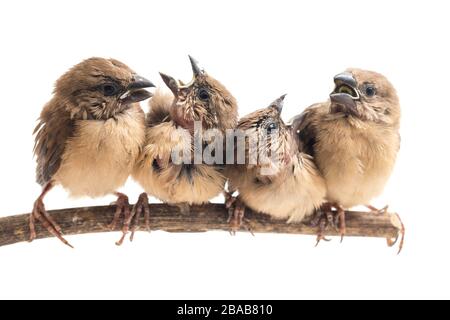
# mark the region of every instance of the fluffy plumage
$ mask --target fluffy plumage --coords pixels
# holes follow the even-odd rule
[[[133,174],[134,179],[142,186],[147,193],[154,196],[167,203],[179,206],[184,212],[188,212],[188,205],[206,203],[212,198],[221,194],[224,189],[226,179],[223,173],[223,164],[194,163],[193,152],[187,158],[191,163],[177,163],[173,161],[172,153],[175,147],[187,151],[193,151],[194,122],[198,122],[201,129],[215,129],[224,132],[235,127],[237,122],[237,105],[236,101],[229,91],[218,81],[201,69],[196,61],[190,57],[194,77],[190,83],[184,84],[165,74],[161,74],[162,78],[173,94],[172,96],[157,92],[150,102],[150,110],[147,116],[146,142],[140,159],[136,164]],[[139,210],[148,210],[148,204],[144,201],[137,204]]]
[[[90,58],[73,67],[56,82],[53,98],[44,107],[35,130],[36,140],[34,152],[37,160],[36,181],[43,186],[45,191],[38,199],[32,215],[41,221],[45,220],[45,209],[42,202],[43,197],[53,185],[61,185],[73,196],[82,196],[97,197],[113,193],[124,184],[130,174],[142,147],[145,136],[144,114],[137,102],[150,97],[150,93],[142,88],[154,86],[151,82],[139,76],[124,64],[114,59]],[[48,228],[61,239],[59,228],[47,220]],[[31,238],[35,235],[33,224]]]
[[[400,122],[400,104],[395,90],[391,83],[381,74],[374,72],[357,69],[350,69],[335,77],[336,88],[330,96],[330,101],[313,105],[293,120],[292,125],[296,131],[299,144],[301,149],[305,150],[314,157],[317,165],[326,181],[328,201],[338,206],[342,210],[357,205],[368,205],[371,200],[382,192],[394,166],[400,144],[399,126]]]
[[[311,157],[299,150],[292,133],[291,128],[285,125],[280,115],[284,96],[271,103],[269,107],[256,111],[240,120],[237,128],[245,132],[247,141],[246,146],[246,164],[230,166],[226,169],[231,191],[237,190],[239,194],[239,200],[254,211],[268,214],[278,219],[288,219],[288,222],[300,222],[310,215],[323,203],[326,192],[325,182],[319,173]],[[260,157],[257,164],[250,162],[251,157],[262,152],[268,157]],[[258,141],[257,148],[251,148],[248,139]]]
[[[125,183],[133,168],[136,160],[140,153],[145,137],[144,115],[139,105],[135,105],[114,119],[96,121],[90,120],[78,120],[74,126],[74,134],[66,141],[65,150],[61,157],[61,164],[53,178],[57,181],[73,196],[81,196],[98,197],[113,193]]]
[[[219,166],[212,166],[204,164],[173,164],[171,155],[175,147],[183,146],[185,141],[191,141],[191,133],[176,123],[171,116],[173,105],[173,96],[157,91],[150,102],[150,110],[147,116],[146,142],[140,159],[137,163],[133,175],[134,179],[143,187],[145,191],[163,201],[172,204],[201,204],[218,195],[224,190],[225,179]],[[188,148],[192,150],[190,142]]]
[[[194,76],[191,82],[187,84],[180,83],[170,76],[161,73],[162,78],[174,95],[173,108],[170,109],[171,117],[176,124],[186,129],[192,130],[194,122],[198,121],[202,123],[204,129],[218,129],[224,132],[227,129],[235,128],[238,116],[237,103],[235,99],[223,84],[205,72],[191,56],[190,58]]]

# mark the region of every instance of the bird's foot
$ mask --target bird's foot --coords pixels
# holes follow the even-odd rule
[[[397,254],[400,254],[403,248],[404,241],[405,235],[405,228],[403,223],[400,217],[396,212],[395,214],[398,220],[400,226],[399,233],[396,238],[386,238],[387,244],[389,247],[393,247],[398,241],[400,238],[399,248]],[[383,208],[379,209],[371,205],[365,205],[365,207],[369,209],[371,214],[380,215],[387,214],[388,212],[389,205],[384,206]]]
[[[400,237],[400,239],[399,248],[397,254],[400,254],[403,248],[405,235],[405,227],[400,217],[396,212],[395,214],[396,216],[400,225],[400,228],[399,233],[395,239],[386,238],[389,247],[393,247],[398,241]]]
[[[229,209],[234,205],[237,199],[237,197],[233,196],[233,193],[235,192],[225,192],[223,193],[225,200],[225,202],[224,203],[226,208]]]
[[[56,237],[62,242],[69,247],[73,248],[73,246],[63,237],[61,228],[46,211],[45,206],[41,197],[36,200],[34,204],[33,209],[30,215],[29,227],[30,229],[30,235],[29,242],[33,241],[36,237],[35,224],[35,220],[38,220],[52,235]]]
[[[346,232],[345,215],[345,211],[343,207],[337,204],[326,203],[318,210],[317,210],[315,215],[310,221],[310,225],[313,227],[319,227],[318,232],[316,240],[316,247],[320,242],[321,240],[330,241],[330,239],[326,238],[324,234],[326,230],[330,227],[334,228],[341,235],[341,243]],[[333,208],[337,209],[334,212]]]
[[[320,209],[316,211],[314,215],[309,224],[313,227],[318,227],[318,231],[316,239],[316,248],[321,240],[328,241],[332,241],[325,237],[325,231],[330,227],[337,229],[333,212],[331,208],[328,204],[324,204]]]
[[[397,216],[400,226],[400,230],[398,235],[394,238],[386,238],[387,244],[389,247],[393,247],[398,241],[400,238],[399,248],[397,254],[400,254],[403,248],[404,241],[405,235],[405,228],[403,223],[399,215],[395,214]],[[379,209],[371,205],[365,205],[365,207],[369,209],[371,214],[380,215],[387,214],[388,212],[389,205],[384,206],[383,208]]]
[[[385,214],[386,214],[389,207],[389,205],[387,205],[380,209],[378,209],[375,207],[371,205],[365,205],[365,207],[369,209],[371,213],[378,215]]]
[[[230,234],[233,235],[243,227],[254,236],[249,220],[245,218],[245,214],[246,208],[245,204],[237,196],[228,208],[229,216],[227,221],[230,225]]]
[[[130,210],[129,199],[125,194],[116,192],[116,196],[118,197],[115,203],[116,209],[113,220],[109,226],[110,230],[115,230],[118,223],[123,214],[122,237],[116,243],[119,247],[123,242],[129,230],[130,223],[132,218],[132,211]]]
[[[142,193],[139,197],[137,203],[133,206],[132,213],[131,217],[133,222],[132,225],[131,230],[130,241],[133,241],[135,232],[139,227],[139,221],[142,214],[144,212],[145,225],[145,229],[149,232],[150,232],[150,208],[149,203],[148,196],[146,193]]]
[[[339,225],[339,231],[341,238],[340,242],[342,243],[345,235],[346,233],[346,226],[345,213],[345,209],[340,205],[336,203],[332,205],[337,211],[335,218],[335,224],[338,225]]]

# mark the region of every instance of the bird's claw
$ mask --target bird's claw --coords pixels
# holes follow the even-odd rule
[[[115,230],[118,223],[122,215],[123,215],[122,235],[120,239],[116,243],[117,246],[121,246],[123,242],[129,229],[130,223],[132,217],[132,213],[130,209],[129,201],[128,197],[124,194],[120,193],[116,193],[117,197],[118,197],[115,203],[116,209],[113,220],[109,226],[110,230]]]
[[[388,211],[389,205],[387,205],[380,209],[378,209],[375,207],[371,205],[366,205],[364,206],[370,210],[370,213],[378,215],[386,214]]]
[[[336,208],[335,220],[335,224],[339,226],[339,233],[341,238],[340,242],[342,243],[345,235],[346,233],[346,226],[345,209],[340,205],[336,203],[332,205],[335,209]]]
[[[235,203],[237,199],[237,197],[233,196],[233,192],[224,192],[225,202],[225,207],[228,209],[230,209]]]
[[[387,245],[392,248],[400,239],[399,248],[397,254],[400,254],[403,248],[404,241],[405,235],[405,228],[403,223],[399,215],[395,214],[397,217],[400,224],[400,230],[398,235],[394,238],[386,238]],[[387,214],[388,212],[389,205],[384,206],[383,208],[379,209],[371,205],[365,205],[365,207],[369,209],[371,214],[380,215]]]
[[[321,209],[317,210],[314,216],[311,220],[310,222],[310,226],[314,227],[318,227],[318,231],[316,239],[316,247],[318,246],[321,240],[328,241],[330,241],[330,239],[326,238],[324,234],[327,229],[331,226],[335,228],[336,227],[334,222],[335,220],[332,215],[332,211],[330,210],[323,210],[326,208],[322,207]]]
[[[146,193],[142,193],[139,197],[139,198],[137,202],[133,207],[132,212],[132,218],[133,222],[131,230],[130,241],[133,241],[135,232],[139,227],[139,221],[143,211],[144,213],[145,224],[145,228],[149,233],[150,231],[150,208],[149,203],[148,196]]]
[[[400,224],[399,234],[393,239],[388,238],[386,239],[388,247],[393,247],[398,241],[400,238],[399,248],[397,254],[398,255],[400,254],[403,248],[405,236],[405,227],[399,215],[396,212],[396,217],[397,217]]]
[[[61,228],[46,211],[45,206],[41,198],[38,198],[35,202],[30,217],[29,225],[30,231],[30,235],[29,242],[33,241],[36,237],[35,224],[35,220],[37,220],[42,223],[42,224],[52,235],[56,237],[62,242],[66,245],[72,248],[74,247],[63,237]]]
[[[234,197],[230,195],[230,197],[234,198],[232,201],[230,200],[231,205],[227,206],[229,214],[227,221],[230,225],[230,234],[233,235],[243,227],[254,236],[249,220],[244,217],[245,216],[246,206],[238,197]]]
[[[327,203],[317,210],[315,216],[311,219],[310,224],[313,227],[318,227],[318,232],[316,240],[316,247],[320,242],[322,240],[327,241],[331,241],[325,237],[325,231],[332,227],[335,231],[340,233],[342,243],[343,239],[346,232],[345,217],[345,212],[343,208],[338,205],[334,205]],[[337,211],[332,210],[333,207],[337,209]]]
[[[317,247],[322,240],[328,242],[332,240],[327,238],[323,235],[317,235],[316,239],[316,243],[315,247]]]

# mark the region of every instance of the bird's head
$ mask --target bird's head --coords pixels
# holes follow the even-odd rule
[[[166,74],[160,73],[163,80],[174,95],[173,116],[174,120],[181,126],[187,128],[192,128],[195,121],[200,121],[204,129],[218,129],[223,131],[234,128],[237,122],[237,103],[235,99],[227,89],[218,81],[205,72],[199,65],[197,61],[189,56],[193,73],[193,78],[189,83],[185,84]]]
[[[375,72],[358,69],[350,69],[334,77],[335,87],[334,91],[330,94],[331,106],[332,112],[352,116],[365,121],[371,121],[391,125],[398,125],[400,117],[400,106],[396,91],[392,84],[382,75]]]
[[[292,144],[292,137],[288,126],[283,121],[281,117],[285,95],[282,95],[267,107],[256,111],[242,118],[239,122],[237,128],[245,133],[246,138],[252,138],[246,144],[246,155],[258,153],[258,156],[265,155],[265,159],[258,159],[263,161],[262,165],[269,165],[273,168],[280,168],[289,162],[291,158]]]
[[[149,98],[152,94],[144,88],[155,87],[150,81],[142,77],[137,74],[124,64],[114,59],[90,58],[76,65],[57,80],[54,93],[57,98],[63,101],[71,113],[71,117],[78,117],[82,119],[97,119],[105,120],[115,116],[126,110],[132,104]]]

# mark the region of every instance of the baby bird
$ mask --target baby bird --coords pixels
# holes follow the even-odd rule
[[[193,80],[187,84],[176,80],[172,77],[161,73],[161,77],[173,94],[172,96],[157,91],[150,102],[150,110],[147,115],[146,126],[146,140],[142,155],[136,165],[132,176],[143,188],[147,193],[169,204],[178,206],[183,213],[189,212],[189,205],[206,203],[223,192],[226,179],[223,173],[223,165],[220,161],[209,163],[205,162],[202,153],[205,149],[205,140],[200,140],[200,146],[195,147],[194,137],[199,135],[198,130],[217,130],[223,134],[228,129],[236,128],[237,120],[237,104],[235,99],[223,85],[204,71],[193,58],[189,56],[193,72]],[[149,207],[146,194],[142,194],[136,206],[136,215],[134,221],[138,221],[140,214],[145,211],[148,222]],[[183,150],[183,161],[174,160],[174,154],[179,155],[173,150]],[[195,159],[194,153],[200,152],[200,159]],[[131,239],[132,239],[136,224],[133,224]],[[217,154],[221,150],[215,150]]]
[[[35,144],[34,153],[37,159],[36,177],[39,184],[43,186],[42,192],[35,202],[30,218],[30,242],[36,237],[35,228],[35,220],[40,221],[50,232],[64,243],[71,246],[62,236],[61,229],[47,213],[43,201],[46,194],[56,185],[60,185],[75,197],[85,196],[96,197],[113,194],[118,196],[114,225],[121,213],[129,214],[128,197],[115,191],[127,181],[144,142],[145,134],[145,116],[138,102],[150,97],[151,93],[143,89],[154,86],[150,81],[138,75],[124,64],[114,59],[90,58],[76,65],[56,81],[53,98],[47,103],[42,111],[35,132]]]
[[[400,106],[396,91],[390,82],[382,75],[375,72],[357,69],[349,69],[334,77],[335,89],[331,94],[329,101],[310,106],[300,115],[293,119],[292,124],[299,141],[299,147],[314,157],[317,165],[326,181],[327,189],[327,199],[330,205],[337,209],[340,222],[341,239],[345,232],[345,209],[358,205],[366,205],[371,211],[384,212],[388,207],[378,210],[369,204],[372,199],[381,193],[393,169],[400,146],[399,128],[400,124]]]
[[[237,127],[245,136],[245,164],[237,164],[227,168],[230,192],[239,191],[239,196],[232,207],[232,201],[226,201],[233,217],[232,228],[233,233],[241,226],[246,206],[256,212],[266,213],[277,219],[287,219],[288,223],[293,222],[300,222],[315,212],[324,201],[326,193],[326,184],[315,165],[311,156],[306,154],[299,149],[292,131],[281,119],[281,113],[285,96],[281,96],[266,108],[254,112],[240,120]]]

